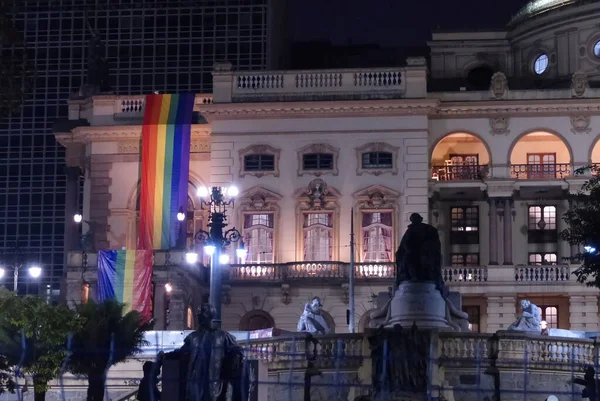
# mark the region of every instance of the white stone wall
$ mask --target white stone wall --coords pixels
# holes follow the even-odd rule
[[[341,222],[339,230],[339,260],[349,261],[350,212],[356,201],[352,195],[356,192],[378,184],[400,193],[399,206],[399,227],[394,227],[397,233],[405,232],[410,213],[420,212],[426,220],[428,213],[428,181],[427,118],[419,116],[399,117],[349,117],[327,118],[265,119],[218,121],[212,122],[211,175],[211,184],[216,185],[236,184],[241,193],[256,186],[261,186],[282,196],[280,207],[280,223],[276,234],[279,252],[276,258],[277,262],[290,262],[296,259],[298,239],[296,235],[296,194],[316,178],[320,178],[341,194],[339,201],[339,213]],[[366,173],[358,177],[356,172],[359,161],[356,148],[371,142],[383,142],[399,148],[397,176],[387,173],[377,176]],[[312,175],[298,176],[298,151],[306,145],[324,143],[339,149],[338,165],[339,175],[324,174],[319,177]],[[248,175],[240,177],[240,150],[252,145],[268,145],[280,150],[279,178],[269,175],[259,177]],[[229,222],[233,225],[240,225],[238,213],[232,213]]]

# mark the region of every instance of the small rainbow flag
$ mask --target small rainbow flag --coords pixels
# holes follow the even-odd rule
[[[140,312],[146,321],[152,318],[152,250],[123,251],[110,250],[98,252],[98,301],[113,299],[125,304],[125,312],[136,310]]]
[[[145,111],[142,132],[142,151],[139,230],[138,249],[168,249],[176,245],[181,228],[176,216],[180,210],[187,211],[191,125],[195,95],[191,93],[172,95],[150,95],[146,96]]]

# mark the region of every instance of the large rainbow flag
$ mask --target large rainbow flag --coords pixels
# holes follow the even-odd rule
[[[126,311],[135,310],[140,312],[146,321],[152,319],[152,250],[122,251],[109,250],[109,251],[98,251],[98,301],[113,299],[125,304]]]
[[[180,210],[187,210],[191,121],[195,95],[191,93],[172,95],[150,95],[146,96],[145,111],[142,132],[142,149],[140,211],[138,249],[168,249],[176,245],[181,228],[176,216]]]

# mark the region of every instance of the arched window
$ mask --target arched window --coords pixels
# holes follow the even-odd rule
[[[194,329],[194,317],[193,310],[191,306],[188,306],[187,310],[186,321],[186,328],[189,329]]]
[[[272,328],[275,326],[274,320],[270,314],[264,311],[260,310],[256,310],[248,312],[244,315],[240,321],[239,329],[242,331],[254,331]]]

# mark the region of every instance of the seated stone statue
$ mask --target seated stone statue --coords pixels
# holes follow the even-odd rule
[[[299,320],[297,328],[298,332],[307,332],[313,334],[328,334],[330,330],[321,313],[322,308],[322,304],[319,297],[314,297],[310,303],[305,304],[304,310]]]
[[[411,224],[402,238],[401,243],[396,253],[396,290],[404,282],[434,282],[446,305],[446,319],[449,325],[456,331],[469,331],[468,315],[457,308],[449,298],[449,292],[443,281],[441,268],[442,264],[441,244],[438,232],[436,228],[423,222],[423,218],[417,213],[413,213],[410,217]],[[390,321],[391,298],[381,309],[371,313],[369,326],[373,328],[384,326]]]
[[[541,329],[540,325],[541,321],[541,317],[539,308],[534,304],[527,300],[522,300],[521,303],[522,312],[522,316],[514,323],[507,329],[510,331],[521,331],[534,332],[541,333]]]
[[[400,245],[396,253],[396,288],[404,281],[421,282],[427,281],[435,283],[438,289],[441,289],[442,280],[441,267],[441,244],[438,232],[436,228],[423,222],[423,218],[417,213],[413,213],[410,217],[411,222],[402,238]]]

